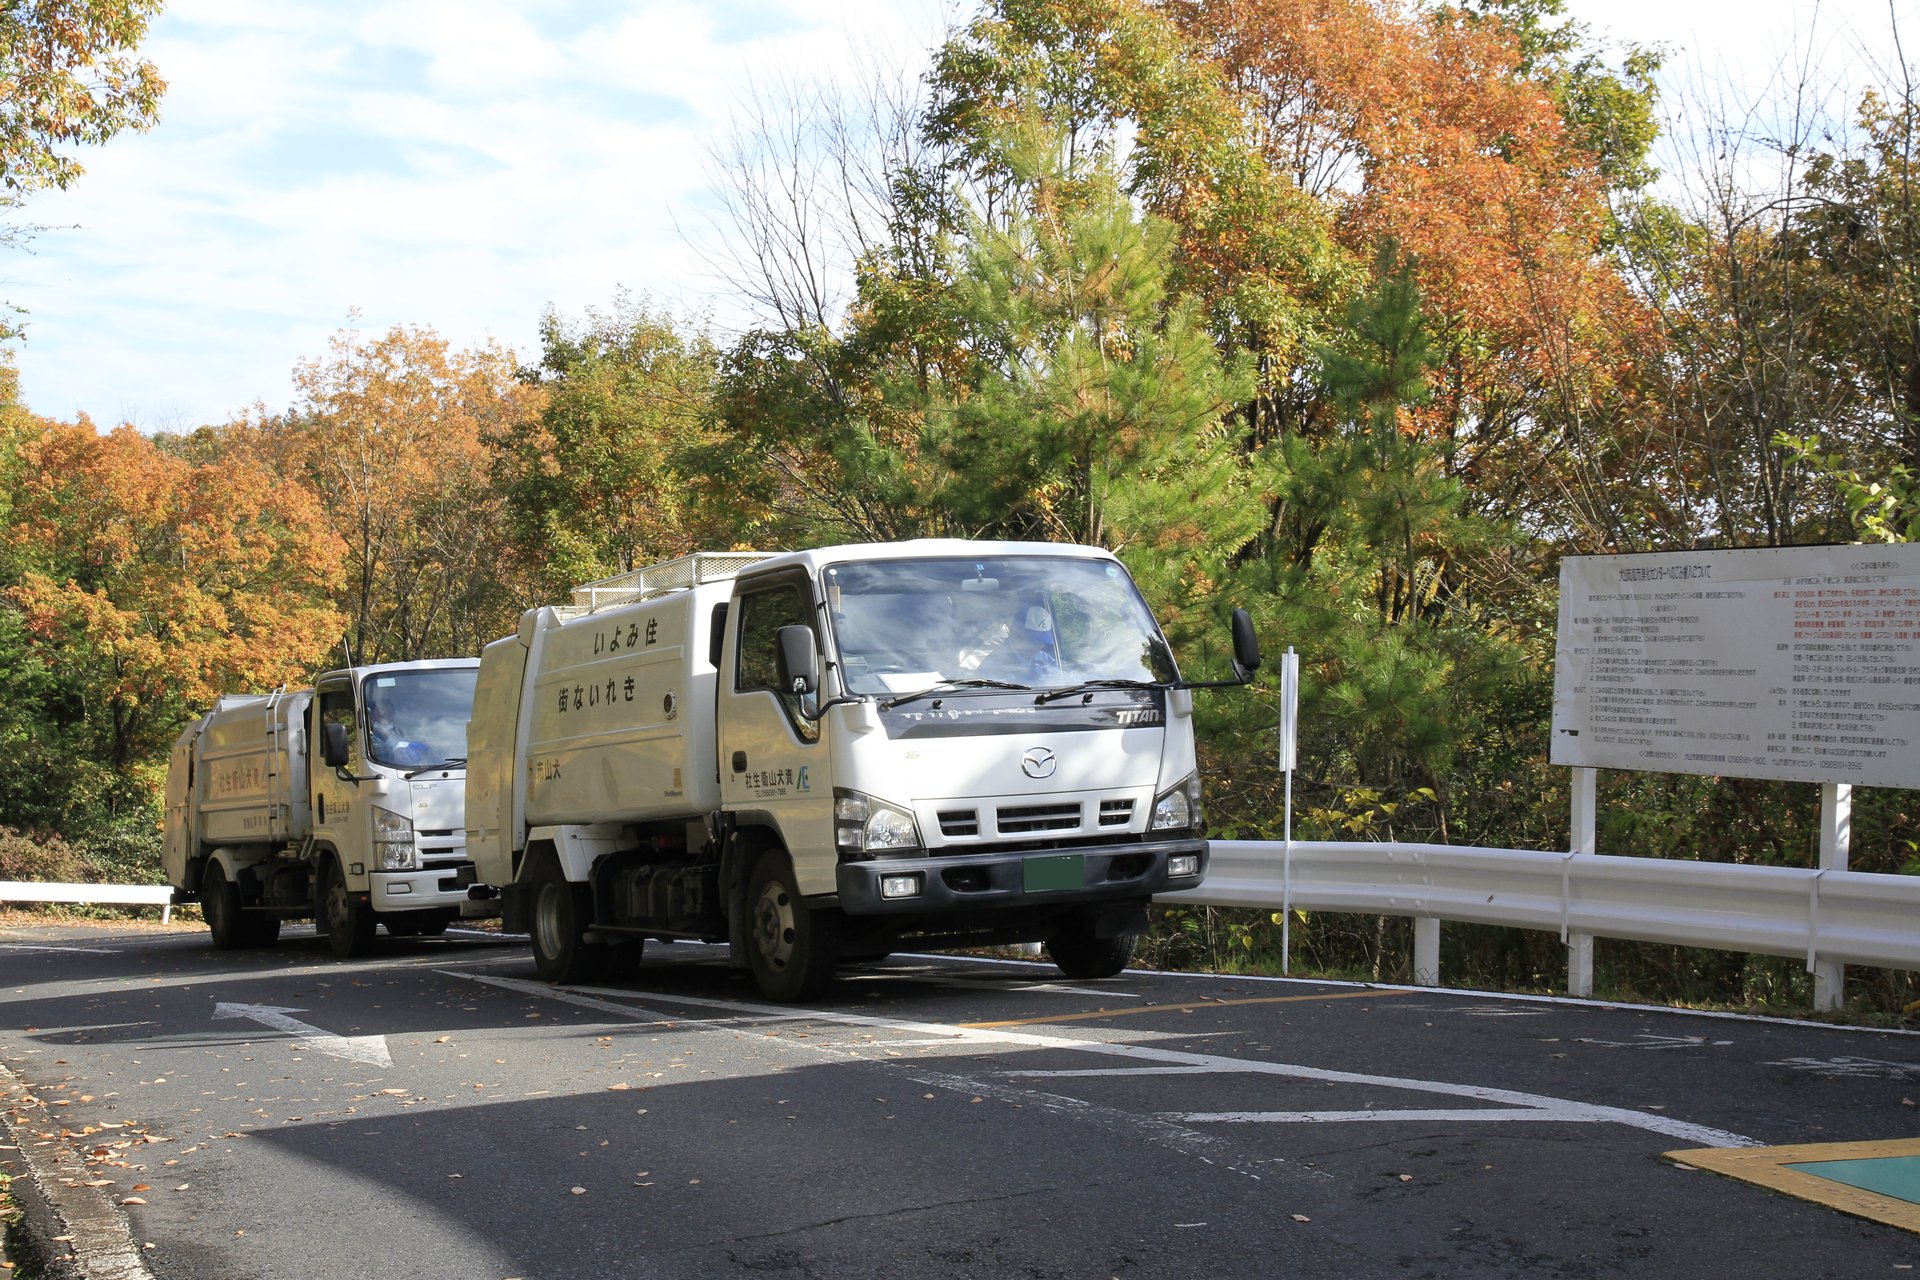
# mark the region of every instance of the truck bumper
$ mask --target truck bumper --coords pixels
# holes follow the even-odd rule
[[[835,870],[840,909],[848,915],[870,916],[960,913],[1019,907],[1064,906],[1120,899],[1142,900],[1160,892],[1196,888],[1207,873],[1208,843],[1200,838],[1156,842],[1017,852],[981,852],[924,857],[901,857],[841,863]],[[905,876],[917,877],[916,892],[906,896],[883,896],[882,881]],[[1170,857],[1196,857],[1196,873],[1177,877],[1167,874]]]
[[[376,912],[409,911],[428,909],[450,909],[457,913],[468,898],[468,888],[472,881],[470,870],[463,879],[459,865],[444,865],[413,872],[375,872],[370,875],[371,905]]]

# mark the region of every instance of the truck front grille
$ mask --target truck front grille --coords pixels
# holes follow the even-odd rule
[[[1083,820],[1079,804],[1053,804],[1003,808],[997,812],[996,830],[1003,835],[1078,830]]]
[[[944,810],[939,812],[938,817],[942,834],[950,838],[978,836],[979,832],[978,814],[976,810]]]
[[[1128,825],[1131,820],[1133,805],[1132,799],[1102,800],[1099,812],[1099,825],[1103,827]]]

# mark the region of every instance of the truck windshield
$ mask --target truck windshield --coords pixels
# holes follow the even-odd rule
[[[1046,556],[1013,556],[997,558],[894,560],[828,566],[822,578],[847,693],[884,695],[924,690],[943,681],[1001,681],[1032,688],[1058,687],[1090,680],[1162,682],[1177,676],[1169,648],[1127,573],[1111,561]]]
[[[399,769],[465,761],[466,731],[477,675],[477,668],[379,672],[368,676],[362,686],[368,730],[367,756],[371,761]]]

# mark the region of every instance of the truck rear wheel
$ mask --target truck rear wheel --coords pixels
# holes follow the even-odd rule
[[[747,943],[750,968],[763,995],[783,1003],[820,995],[832,978],[838,961],[840,922],[837,909],[809,907],[799,892],[787,855],[777,848],[768,848],[757,859],[747,889]]]
[[[542,979],[555,983],[589,982],[600,976],[605,948],[585,941],[584,934],[591,917],[591,901],[588,889],[560,878],[556,869],[537,883],[534,890],[530,931],[537,972]]]
[[[1112,977],[1122,972],[1133,956],[1136,939],[1135,935],[1125,934],[1109,938],[1096,938],[1074,935],[1059,935],[1047,942],[1046,949],[1049,957],[1066,977],[1083,980]]]
[[[345,959],[364,954],[372,943],[376,922],[373,913],[367,904],[356,900],[347,888],[345,877],[337,861],[328,861],[322,877],[319,908],[324,917],[330,949],[337,958]]]
[[[228,880],[219,861],[209,861],[202,876],[199,895],[203,916],[209,928],[214,948],[222,950],[238,949],[249,945],[248,930],[240,902],[238,886]]]

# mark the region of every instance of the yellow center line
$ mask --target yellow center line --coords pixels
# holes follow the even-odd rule
[[[962,1024],[954,1024],[965,1029],[988,1029],[1108,1018],[1139,1014],[1279,1003],[1392,997],[1411,993],[1394,990],[1367,990],[1324,994],[1252,998],[1229,1000],[1208,1000],[1179,1004],[1136,1006],[1060,1015]]]

